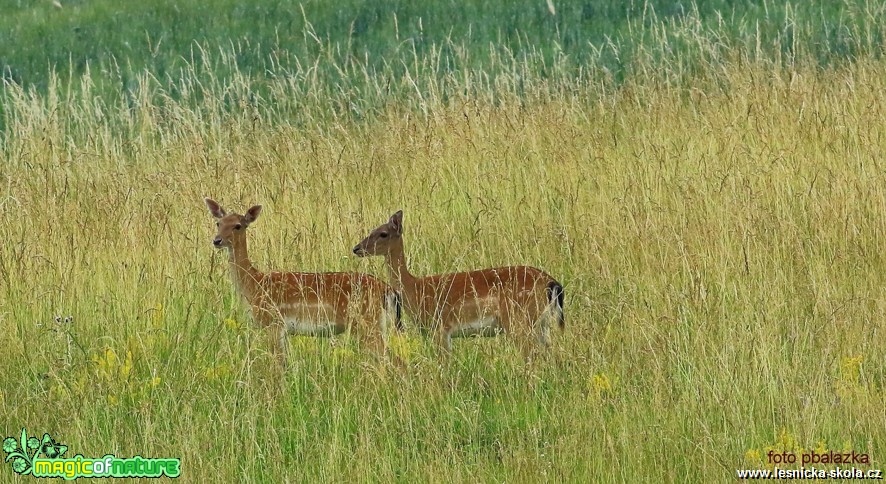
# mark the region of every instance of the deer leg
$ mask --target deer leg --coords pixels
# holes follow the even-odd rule
[[[368,317],[358,325],[352,326],[352,332],[356,334],[361,347],[368,349],[378,356],[383,356],[385,351],[384,332],[383,325],[386,323],[383,321],[384,313],[379,317]]]
[[[407,366],[406,361],[398,354],[390,350],[390,342],[392,335],[399,335],[397,309],[394,305],[387,305],[382,312],[380,319],[380,345],[381,347],[379,353],[384,355],[387,358],[391,358],[396,367],[402,369]]]
[[[526,301],[527,307],[527,317],[532,325],[538,347],[542,350],[547,350],[550,345],[550,330],[552,322],[556,317],[546,302],[537,300],[534,298],[530,298]]]
[[[287,365],[287,343],[286,338],[285,325],[282,318],[276,310],[259,305],[252,306],[253,318],[258,325],[263,328],[266,333],[268,340],[268,348],[279,368],[286,369]]]
[[[270,351],[279,368],[284,370],[288,368],[287,349],[288,348],[285,330],[282,325],[272,324],[266,328]]]
[[[446,327],[445,325],[439,324],[435,330],[434,335],[434,341],[444,357],[448,357],[451,356],[452,350],[452,342],[451,329]]]
[[[253,316],[257,323],[262,326],[268,338],[269,350],[274,361],[269,365],[268,371],[269,377],[266,383],[271,395],[275,397],[279,396],[283,390],[284,379],[288,364],[286,356],[287,352],[285,328],[281,321],[276,321],[268,311],[256,308],[253,308]]]
[[[443,356],[448,358],[451,354],[452,348],[452,328],[447,325],[446,321],[452,320],[453,316],[450,311],[446,310],[439,306],[435,311],[431,327],[434,341]]]
[[[527,363],[531,361],[536,345],[538,342],[534,334],[533,321],[529,316],[527,309],[522,301],[504,300],[500,307],[501,319],[502,327],[506,329],[516,344],[523,358]]]

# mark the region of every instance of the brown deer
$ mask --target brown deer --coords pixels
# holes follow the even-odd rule
[[[389,221],[375,229],[352,250],[358,256],[384,256],[390,277],[390,284],[400,293],[406,313],[426,331],[432,331],[436,342],[448,354],[451,350],[451,337],[476,335],[491,336],[503,331],[515,339],[527,360],[531,355],[533,346],[548,347],[551,320],[555,318],[560,328],[564,327],[563,299],[565,294],[562,285],[545,272],[533,267],[513,266],[422,277],[416,277],[409,272],[404,253],[402,210],[390,216]]]
[[[384,340],[391,325],[400,327],[400,296],[388,285],[372,276],[359,273],[338,273],[262,272],[254,267],[248,256],[246,230],[261,214],[261,205],[252,206],[244,215],[227,212],[215,201],[206,197],[205,202],[212,216],[217,219],[217,233],[212,242],[215,247],[228,250],[230,274],[237,291],[249,305],[253,320],[268,332],[271,351],[282,365],[286,366],[286,336],[291,334],[317,336],[338,334],[350,329],[362,343],[380,353],[384,353]]]

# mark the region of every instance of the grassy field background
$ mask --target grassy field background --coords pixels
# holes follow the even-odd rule
[[[334,76],[339,66],[357,62],[375,70],[400,69],[400,62],[436,53],[444,66],[465,67],[457,52],[465,49],[474,53],[470,65],[477,66],[490,59],[490,43],[521,53],[537,50],[549,61],[565,53],[573,65],[587,67],[592,60],[621,77],[639,49],[660,43],[654,32],[664,25],[695,24],[700,29],[717,31],[722,41],[761,49],[765,53],[805,51],[821,62],[882,50],[882,7],[878,2],[854,0],[835,2],[776,2],[761,0],[691,2],[595,0],[572,2],[521,0],[468,1],[459,3],[344,0],[340,2],[263,0],[245,3],[231,0],[164,2],[155,0],[121,6],[112,0],[64,0],[56,9],[52,1],[1,0],[0,65],[13,80],[45,86],[47,66],[83,73],[88,63],[94,72],[120,68],[129,75],[147,69],[159,78],[178,77],[178,70],[200,51],[199,45],[210,51],[233,44],[238,46],[237,65],[221,66],[216,73],[246,72],[259,75],[281,57],[295,57],[309,63],[316,57],[332,57],[336,62],[317,65],[318,70]],[[683,35],[678,31],[671,31],[676,40]]]
[[[558,5],[553,17],[543,2],[511,7],[493,2],[426,11],[405,2],[334,9],[324,4],[262,3],[249,8],[217,1],[218,12],[188,3],[118,7],[100,0],[64,3],[4,2],[0,32],[14,40],[0,39],[8,79],[3,83],[0,196],[0,432],[48,432],[82,455],[181,457],[184,480],[335,481],[697,482],[734,480],[735,469],[765,467],[766,451],[845,450],[868,453],[878,469],[886,452],[886,307],[884,119],[886,63],[881,59],[883,2],[843,2],[826,8],[744,2],[718,17],[713,6],[671,15],[655,4],[589,3],[593,16],[567,15],[580,7]],[[411,328],[395,348],[410,364],[403,372],[379,364],[346,339],[291,338],[291,369],[283,383],[270,381],[264,336],[251,326],[229,280],[224,256],[211,248],[214,225],[201,200],[206,195],[237,211],[261,202],[264,215],[249,231],[252,260],[260,269],[316,271],[356,270],[385,275],[380,261],[354,258],[349,248],[394,211],[402,208],[412,271],[425,274],[509,264],[535,264],[559,278],[566,288],[566,331],[556,332],[549,358],[527,367],[507,340],[456,340],[453,362],[443,366],[428,342]],[[374,12],[380,26],[358,42],[341,23]],[[428,41],[402,41],[420,16]],[[82,24],[91,41],[74,43],[69,29]],[[398,61],[365,60],[368,52],[389,53]],[[267,41],[288,21],[281,46]],[[165,46],[150,57],[146,35]],[[55,316],[73,316],[73,324],[55,324]],[[505,36],[508,24],[525,36]],[[395,10],[400,34],[388,23]]]

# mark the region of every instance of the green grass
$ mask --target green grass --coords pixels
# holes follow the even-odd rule
[[[0,426],[1,436],[47,432],[82,455],[181,457],[184,480],[315,481],[716,482],[734,480],[736,469],[763,467],[767,450],[827,449],[867,452],[879,469],[886,447],[884,342],[886,198],[882,127],[886,71],[877,43],[852,33],[850,45],[870,47],[842,56],[837,40],[822,44],[775,41],[758,51],[748,37],[698,27],[706,15],[677,22],[662,17],[630,35],[643,48],[612,51],[637,54],[623,79],[606,78],[605,66],[577,70],[568,55],[550,58],[532,40],[524,53],[507,46],[478,53],[469,40],[430,45],[399,70],[341,62],[326,52],[329,75],[283,63],[260,73],[238,59],[238,50],[215,45],[206,58],[180,64],[176,75],[163,77],[152,68],[48,76],[43,88],[6,83],[0,98],[4,122],[0,148],[0,322]],[[354,258],[348,249],[397,209],[402,209],[412,272],[426,274],[510,264],[532,264],[552,273],[566,288],[566,325],[546,359],[527,367],[508,340],[456,340],[454,358],[446,365],[411,326],[407,334],[408,368],[401,371],[381,365],[347,339],[291,338],[291,368],[283,382],[274,380],[264,336],[251,325],[228,277],[224,257],[210,246],[215,227],[201,200],[207,195],[239,211],[257,202],[264,205],[263,217],[249,229],[251,256],[260,269],[318,271],[356,270],[385,275],[380,261]],[[440,68],[433,49],[452,49],[466,62]],[[836,7],[868,20],[879,18],[880,4],[861,9],[848,3]],[[101,85],[127,77],[132,86],[110,95]],[[56,332],[55,315],[74,316],[74,324]],[[92,3],[66,4],[65,9],[101,7]],[[817,48],[840,61],[822,63]],[[816,22],[836,25],[843,20],[826,16]],[[296,47],[279,58],[299,59]]]
[[[544,1],[422,2],[395,1],[291,2],[276,0],[245,2],[226,0],[171,2],[154,1],[121,3],[110,0],[72,0],[55,9],[50,1],[3,0],[0,5],[0,64],[5,76],[21,84],[46,89],[48,68],[80,75],[89,68],[94,79],[111,92],[133,89],[132,79],[145,70],[162,80],[180,78],[179,69],[202,58],[201,50],[233,49],[235,56],[231,63],[214,66],[216,77],[228,78],[238,72],[259,76],[281,64],[288,68],[314,64],[320,75],[342,83],[359,85],[363,80],[342,74],[340,69],[354,64],[373,73],[391,70],[400,75],[414,59],[432,57],[444,72],[481,67],[495,71],[494,45],[519,57],[535,54],[549,64],[563,57],[571,69],[603,69],[620,81],[630,74],[637,56],[646,49],[659,47],[661,26],[680,26],[714,35],[718,42],[737,44],[766,56],[806,54],[824,64],[857,55],[882,54],[884,11],[880,2],[849,0],[838,2],[706,1],[697,5],[692,2],[595,0],[580,2],[553,2],[556,13],[552,15]],[[699,48],[677,30],[670,48],[685,54]]]

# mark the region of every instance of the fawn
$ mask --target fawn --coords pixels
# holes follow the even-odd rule
[[[393,288],[401,294],[405,311],[426,331],[432,331],[436,342],[448,354],[451,350],[451,337],[476,335],[491,336],[501,332],[508,334],[519,344],[525,358],[529,358],[534,345],[545,347],[549,346],[550,322],[555,318],[560,328],[564,328],[564,314],[563,309],[564,291],[562,285],[546,273],[534,267],[522,266],[503,267],[423,277],[416,277],[409,272],[404,253],[402,211],[398,211],[390,217],[388,222],[376,228],[352,250],[358,256],[384,256]]]
[[[217,233],[212,242],[215,247],[228,250],[231,277],[238,292],[249,305],[253,320],[267,332],[272,353],[282,365],[286,367],[286,336],[292,334],[318,336],[338,334],[350,329],[362,343],[383,354],[385,346],[384,340],[392,324],[400,328],[400,297],[390,286],[370,275],[358,273],[261,272],[253,266],[248,256],[246,230],[261,214],[261,205],[250,207],[244,215],[227,212],[215,201],[206,197],[205,202],[209,211],[217,220]]]

